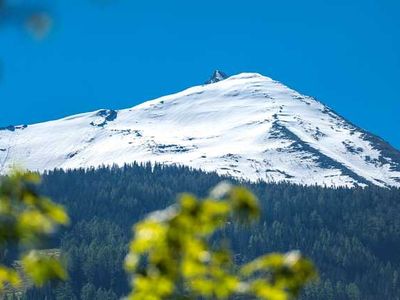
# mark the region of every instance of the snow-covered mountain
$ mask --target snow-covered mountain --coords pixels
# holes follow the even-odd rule
[[[400,152],[379,138],[353,125],[313,98],[302,95],[280,83],[262,75],[253,73],[243,73],[225,79],[223,72],[216,72],[207,84],[193,87],[178,93],[143,103],[132,108],[121,110],[103,109],[93,112],[76,115],[57,120],[31,125],[11,126],[0,129],[0,173],[5,173],[15,164],[34,170],[42,171],[57,168],[73,168],[147,161],[187,165],[192,167],[251,180],[284,181],[300,184],[336,186],[375,185],[400,187]]]

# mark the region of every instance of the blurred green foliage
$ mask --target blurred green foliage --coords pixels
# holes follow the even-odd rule
[[[204,298],[215,299],[226,299],[236,295],[240,295],[262,299],[289,299],[297,296],[300,290],[307,282],[316,277],[316,272],[313,264],[296,251],[285,254],[274,253],[260,257],[242,266],[236,266],[226,243],[215,244],[214,239],[227,223],[237,220],[242,223],[248,224],[259,217],[258,199],[245,188],[222,183],[213,189],[209,197],[201,200],[190,194],[182,195],[177,204],[159,212],[155,212],[134,226],[134,238],[130,245],[130,250],[125,261],[126,270],[132,275],[132,292],[128,298],[133,300],[184,299]]]
[[[45,38],[51,29],[52,27],[53,20],[49,11],[52,5],[50,1],[28,1],[24,0],[22,1],[0,0],[0,27],[5,26],[11,26],[19,28],[23,28],[34,38],[38,40]]]
[[[14,171],[8,176],[0,177],[0,248],[3,259],[6,249],[17,249],[19,255],[23,272],[27,276],[38,286],[42,286],[46,282],[51,279],[66,279],[66,273],[64,268],[58,258],[53,257],[49,257],[35,250],[44,240],[52,235],[60,225],[66,225],[70,222],[68,216],[62,207],[52,202],[51,200],[36,193],[35,186],[39,183],[40,178],[37,174],[18,171]],[[21,284],[21,279],[20,274],[10,267],[2,264],[0,266],[0,291],[4,289],[7,284],[17,287]]]

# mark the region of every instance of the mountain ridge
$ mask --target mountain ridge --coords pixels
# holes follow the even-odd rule
[[[15,126],[0,130],[0,173],[6,173],[16,162],[32,170],[42,171],[57,168],[74,168],[147,161],[169,164],[179,164],[253,181],[279,182],[284,181],[305,185],[340,186],[375,185],[389,187],[400,187],[400,152],[380,138],[356,126],[314,98],[303,95],[277,81],[257,73],[242,73],[212,83],[192,87],[177,93],[151,100],[130,108],[121,110],[103,109],[71,116],[56,120],[31,125]]]

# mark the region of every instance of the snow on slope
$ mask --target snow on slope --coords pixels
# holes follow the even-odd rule
[[[106,109],[33,125],[3,128],[0,132],[0,173],[6,173],[15,163],[29,169],[42,171],[57,168],[74,168],[147,161],[171,164],[180,164],[251,180],[282,181],[308,185],[349,186],[374,184],[381,186],[400,186],[400,153],[382,140],[349,123],[321,103],[310,97],[304,96],[274,80],[254,73],[244,73],[224,79],[220,78],[214,83],[190,88],[181,92],[144,103],[129,109],[115,111]]]

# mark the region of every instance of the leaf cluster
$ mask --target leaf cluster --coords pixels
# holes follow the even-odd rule
[[[214,235],[229,223],[235,220],[247,224],[259,217],[259,207],[257,198],[245,188],[222,183],[217,186],[206,199],[199,199],[189,194],[183,194],[176,204],[164,210],[152,214],[134,226],[134,238],[130,245],[130,250],[125,261],[126,270],[132,275],[132,290],[129,300],[182,298],[209,298],[226,299],[235,295],[243,295],[255,297],[262,299],[287,299],[293,296],[297,296],[300,288],[317,275],[311,262],[301,256],[299,252],[291,252],[287,254],[280,254],[276,253],[263,256],[242,266],[236,266],[227,246],[222,243],[213,246],[211,240]]]
[[[20,171],[15,171],[9,175],[0,178],[0,250],[3,255],[9,248],[17,249],[20,255],[20,263],[24,274],[30,278],[36,285],[40,286],[51,279],[66,279],[66,273],[59,259],[55,257],[49,257],[37,250],[43,240],[45,240],[53,234],[60,225],[68,225],[69,219],[63,207],[54,203],[48,198],[41,196],[36,192],[35,187],[40,181],[40,177],[34,173],[27,173]],[[4,264],[0,264],[0,291],[4,289],[7,285],[18,287],[21,283],[21,274],[12,268]]]

